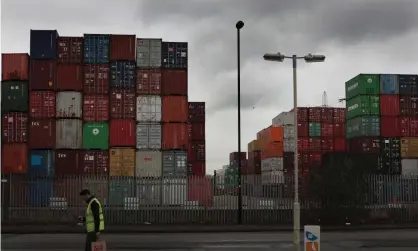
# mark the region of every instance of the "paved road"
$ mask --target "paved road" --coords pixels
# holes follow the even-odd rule
[[[108,244],[108,249],[113,251],[130,250],[144,250],[209,251],[262,250],[260,251],[285,250],[295,250],[292,245],[292,233],[281,232],[279,233],[226,233],[172,234],[134,234],[124,235],[110,234],[105,236]],[[321,237],[322,240],[321,251],[347,251],[351,250],[378,251],[414,251],[418,250],[418,230],[403,230],[389,231],[352,232],[345,233],[341,232],[323,233]],[[83,250],[84,236],[80,234],[55,234],[51,235],[43,234],[15,235],[6,234],[2,236],[2,250],[26,251],[30,250],[34,251],[41,250],[68,251]]]

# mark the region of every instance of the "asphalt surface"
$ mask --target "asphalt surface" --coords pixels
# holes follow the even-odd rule
[[[103,236],[107,242],[108,250],[116,251],[125,250],[174,250],[178,251],[189,250],[197,251],[256,250],[272,251],[273,250],[295,250],[292,241],[292,232],[281,232],[273,233],[208,233],[158,234],[108,234]],[[418,250],[418,230],[386,230],[382,231],[342,232],[326,232],[321,234],[321,251],[346,251],[351,250],[378,251],[401,251]],[[30,250],[34,251],[41,250],[70,251],[83,250],[84,239],[84,235],[80,234],[25,234],[21,235],[7,234],[2,234],[2,250],[26,251]],[[301,245],[301,251],[303,250],[303,245]]]

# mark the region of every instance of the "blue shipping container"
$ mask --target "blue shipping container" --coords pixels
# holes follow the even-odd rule
[[[57,49],[57,39],[59,35],[57,30],[30,30],[30,58],[35,60],[40,59],[56,59]]]
[[[48,206],[50,198],[53,197],[53,183],[51,179],[35,179],[29,181],[28,202],[29,206]],[[76,191],[73,192],[76,193]]]
[[[54,152],[50,150],[31,150],[30,153],[29,162],[30,162],[28,171],[29,175],[51,176],[51,178],[54,174]]]
[[[136,62],[134,61],[115,61],[110,63],[110,86],[113,88],[136,88]]]
[[[400,75],[398,76],[399,80],[399,95],[409,95],[414,96],[418,95],[418,88],[417,75]]]
[[[381,94],[399,94],[399,88],[398,75],[394,74],[381,74],[380,77],[380,90]]]
[[[188,43],[186,42],[163,42],[162,45],[162,64],[164,68],[188,68]]]
[[[84,34],[84,63],[91,64],[102,64],[109,63],[109,51],[110,35],[102,34]]]

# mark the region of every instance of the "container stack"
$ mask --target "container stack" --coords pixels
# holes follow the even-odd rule
[[[248,144],[248,154],[246,174],[243,178],[243,184],[247,193],[251,196],[257,196],[260,194],[261,190],[261,153],[260,140],[255,139]]]
[[[270,126],[257,133],[257,138],[260,142],[261,156],[261,183],[267,187],[277,186],[279,184],[284,184],[283,161],[283,145],[284,127],[276,127]]]
[[[205,176],[206,172],[206,152],[205,129],[205,102],[188,102],[189,111],[188,138],[189,138],[188,151],[188,175],[195,177],[201,177]]]

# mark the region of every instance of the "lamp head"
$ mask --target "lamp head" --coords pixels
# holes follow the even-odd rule
[[[243,21],[239,21],[236,23],[236,27],[238,30],[243,28],[244,26],[244,22]]]

